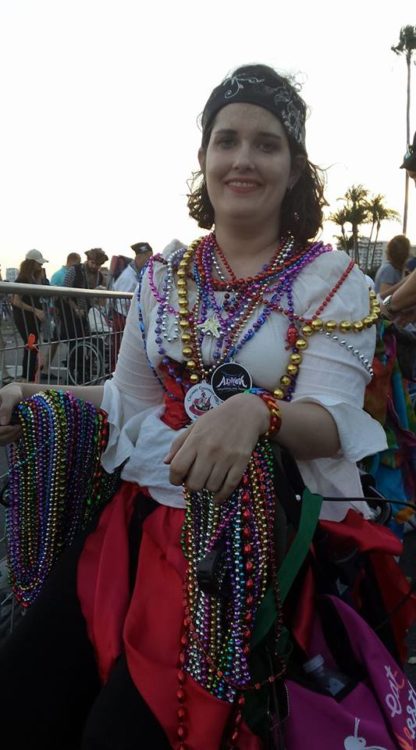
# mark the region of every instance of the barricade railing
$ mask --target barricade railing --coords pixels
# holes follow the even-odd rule
[[[111,374],[115,367],[132,293],[95,289],[90,290],[44,285],[0,282],[0,386],[15,381],[37,382],[62,387],[75,384],[84,385],[103,383]],[[6,535],[4,506],[0,504],[0,642],[11,630],[22,611],[16,606],[8,584],[5,543]],[[7,482],[7,457],[5,448],[0,448],[0,491]],[[17,306],[23,302],[24,308]]]
[[[99,289],[89,290],[61,287],[0,282],[0,385],[15,380],[57,383],[61,385],[96,384],[104,381],[114,369],[121,341],[128,308],[132,294]],[[24,308],[17,306],[23,303]]]

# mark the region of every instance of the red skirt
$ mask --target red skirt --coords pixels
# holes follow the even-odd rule
[[[181,549],[180,538],[185,511],[160,505],[143,523],[135,587],[132,595],[129,588],[129,561],[128,528],[138,491],[137,485],[124,482],[110,504],[105,508],[96,530],[87,539],[78,567],[78,594],[90,637],[94,647],[101,679],[105,682],[117,657],[125,651],[130,674],[137,688],[165,731],[173,748],[179,748],[177,711],[179,707],[176,695],[179,685],[177,675],[183,620],[183,584],[186,562]],[[223,733],[233,708],[229,703],[219,700],[200,687],[193,679],[187,676],[185,685],[187,720],[186,748],[192,750],[219,750]],[[258,738],[243,723],[239,736],[239,749],[244,750],[260,750],[261,746]]]
[[[185,511],[161,505],[144,520],[134,590],[130,592],[128,527],[139,492],[137,485],[124,482],[112,501],[103,512],[97,528],[87,539],[78,567],[78,594],[90,638],[94,646],[101,679],[105,683],[117,657],[124,651],[131,676],[138,690],[166,732],[172,747],[179,748],[182,742],[177,738],[178,721],[177,717],[178,661],[183,621],[183,584],[186,562],[179,544]],[[372,557],[378,579],[381,583],[387,611],[391,611],[409,590],[409,585],[392,557],[401,553],[401,543],[388,529],[374,525],[352,511],[342,523],[322,522],[335,544],[347,536]],[[187,719],[187,735],[185,741],[187,750],[218,750],[233,707],[209,694],[188,676],[185,683]],[[415,601],[412,595],[397,614],[394,623],[396,641],[404,638],[405,630],[415,618]],[[312,606],[313,596],[304,596],[292,624],[301,643],[308,630],[308,599]],[[243,723],[238,742],[239,750],[261,750],[260,741]]]

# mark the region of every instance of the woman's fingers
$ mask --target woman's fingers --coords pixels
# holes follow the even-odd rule
[[[177,453],[185,442],[190,433],[192,429],[193,425],[191,425],[177,437],[173,441],[169,450],[168,454],[164,457],[163,462],[166,464],[170,464],[172,460]]]
[[[191,491],[198,491],[204,489],[209,489],[208,485],[209,477],[212,472],[210,463],[197,455],[184,479],[184,482],[187,489]],[[218,470],[219,479],[218,480],[218,487],[221,487],[222,483],[222,479],[224,476],[224,470],[220,467]]]
[[[13,411],[17,403],[22,400],[23,396],[21,388],[18,384],[13,383],[6,386],[0,391],[0,427],[8,426],[11,420]]]
[[[214,493],[213,499],[216,504],[220,504],[226,501],[239,484],[242,476],[246,468],[249,458],[247,461],[236,464],[232,466],[224,478],[224,481],[220,489]]]
[[[18,425],[8,425],[10,426],[0,427],[0,445],[4,446],[10,443],[18,440],[21,434],[21,427]]]

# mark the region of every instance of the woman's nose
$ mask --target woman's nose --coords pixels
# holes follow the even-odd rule
[[[249,144],[241,143],[234,153],[234,162],[233,166],[238,169],[249,169],[253,168],[252,152]]]

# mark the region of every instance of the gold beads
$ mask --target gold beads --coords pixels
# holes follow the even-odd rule
[[[320,331],[323,327],[323,322],[322,320],[317,318],[318,319],[312,320],[311,325],[313,331]]]
[[[283,375],[280,379],[280,381],[281,385],[285,387],[289,386],[291,382],[291,378],[287,375]]]
[[[298,353],[292,353],[290,356],[290,362],[295,365],[299,365],[302,361],[302,355]]]
[[[308,337],[312,335],[314,331],[314,330],[311,325],[307,324],[306,324],[302,326],[301,331],[303,334],[303,335]]]
[[[276,399],[282,400],[284,397],[284,392],[282,389],[276,388],[275,390],[274,388],[273,394]],[[289,378],[289,382],[290,384],[290,380]]]
[[[296,340],[296,344],[295,345],[297,349],[303,350],[307,348],[308,346],[308,342],[304,339],[300,338]]]
[[[350,331],[352,327],[352,323],[351,321],[343,320],[339,325],[340,329],[342,332],[346,332]]]
[[[325,330],[329,332],[332,332],[336,330],[338,326],[337,322],[333,320],[329,320],[324,323]]]

